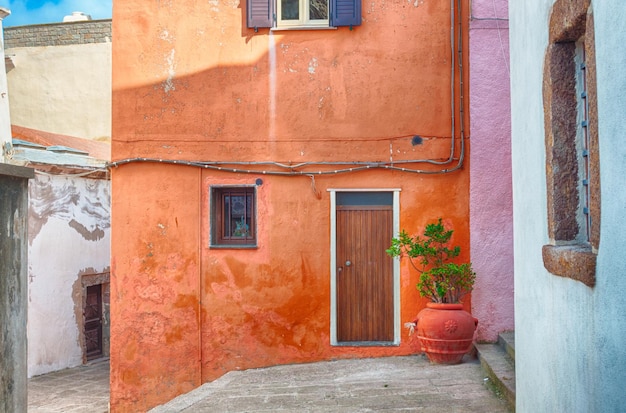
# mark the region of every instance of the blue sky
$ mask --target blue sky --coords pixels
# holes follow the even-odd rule
[[[64,16],[68,15],[75,11],[80,11],[90,15],[94,20],[99,19],[109,19],[112,15],[112,0],[0,0],[0,7],[11,10],[11,15],[5,18],[3,22],[4,27],[20,26],[25,25],[49,23],[62,22]]]

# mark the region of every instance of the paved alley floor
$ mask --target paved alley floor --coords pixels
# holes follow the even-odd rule
[[[278,366],[267,368],[230,372],[218,379],[152,410],[151,413],[190,412],[398,412],[451,413],[503,413],[509,411],[506,404],[492,392],[477,360],[468,358],[463,364],[451,366],[430,364],[424,356],[417,356],[343,360],[295,365]]]
[[[28,413],[101,413],[109,411],[109,360],[94,361],[86,365],[33,377],[28,382]]]
[[[152,410],[153,413],[186,412],[321,412],[413,412],[436,413],[509,413],[504,401],[496,397],[490,389],[477,360],[468,358],[461,365],[431,365],[423,355],[416,356],[342,360],[294,365],[289,365],[230,372],[218,379]],[[31,378],[28,385],[28,413],[95,413],[108,412],[109,390],[109,361],[105,360],[78,367]]]

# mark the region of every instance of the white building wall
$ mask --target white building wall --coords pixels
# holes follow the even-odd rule
[[[53,176],[36,173],[36,179],[29,183],[29,253],[28,286],[28,377],[83,364],[83,348],[80,340],[82,321],[82,289],[80,284],[82,274],[109,272],[110,240],[110,181],[63,176]]]
[[[7,73],[12,124],[53,133],[85,138],[110,141],[111,131],[111,43],[81,44],[56,46],[18,47],[7,49],[15,67]]]
[[[11,142],[11,125],[9,103],[8,89],[5,65],[5,59],[3,31],[3,19],[10,15],[10,10],[0,7],[0,72],[0,163],[6,162],[4,146]]]
[[[596,48],[598,87],[599,138],[601,162],[601,182],[602,216],[596,292],[590,305],[596,315],[593,321],[594,334],[590,336],[596,350],[593,354],[597,373],[595,384],[596,396],[593,407],[595,411],[624,411],[626,404],[626,263],[624,257],[626,213],[626,134],[623,129],[626,117],[626,51],[623,47],[626,43],[626,6],[622,0],[598,0],[593,4],[596,29]]]
[[[544,269],[541,252],[542,245],[548,244],[544,129],[542,88],[544,55],[548,40],[548,20],[553,0],[511,1],[509,5],[511,60],[512,141],[514,231],[517,412],[622,412],[626,403],[626,265],[623,254],[626,237],[622,228],[626,220],[626,193],[624,185],[626,173],[626,149],[623,128],[626,110],[626,76],[622,69],[626,64],[626,52],[622,46],[626,41],[626,9],[622,0],[591,1],[594,14],[597,77],[601,183],[601,235],[597,261],[596,286],[591,288],[572,280],[552,275]]]

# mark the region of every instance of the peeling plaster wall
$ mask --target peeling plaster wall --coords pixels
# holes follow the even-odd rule
[[[508,0],[473,0],[470,24],[470,118],[471,125],[470,176],[470,231],[472,264],[477,275],[473,296],[473,315],[478,318],[477,341],[496,341],[499,332],[514,329],[513,224],[512,209],[510,121],[510,99],[508,21]]]
[[[596,285],[592,288],[571,279],[552,275],[544,268],[541,249],[549,240],[547,227],[545,135],[542,90],[544,58],[548,41],[548,22],[553,0],[510,3],[511,33],[512,148],[514,193],[515,263],[516,393],[517,412],[622,412],[626,403],[625,383],[626,337],[626,262],[623,258],[626,193],[623,188],[626,169],[623,124],[626,111],[626,83],[621,69],[626,65],[626,53],[623,46],[626,35],[626,9],[622,0],[600,0],[591,2],[595,31],[598,125],[601,192],[601,224],[596,273]]]
[[[414,234],[441,215],[455,230],[454,242],[463,247],[463,260],[469,260],[469,174],[466,165],[454,174],[419,175],[379,169],[354,173],[291,177],[226,172],[179,165],[133,162],[112,168],[111,377],[111,411],[144,411],[230,371],[284,363],[308,362],[338,358],[411,354],[417,350],[407,331],[401,328],[399,346],[330,346],[331,213],[329,188],[400,188],[400,226]],[[113,161],[137,157],[173,160],[300,163],[307,162],[390,161],[427,158],[442,160],[449,156],[451,141],[450,66],[450,2],[424,1],[363,2],[363,26],[330,30],[268,31],[245,28],[245,2],[156,2],[128,0],[113,3]],[[257,187],[258,249],[210,248],[209,185],[254,185],[258,178],[264,183]],[[426,303],[416,292],[416,275],[404,260],[400,273],[400,322],[410,321]],[[463,34],[467,44],[468,1],[464,1]],[[457,115],[456,138],[461,126]],[[455,140],[457,156],[461,145]]]
[[[91,139],[111,140],[111,43],[102,43],[55,46],[17,47],[5,50],[11,57],[15,67],[7,73],[7,77],[11,112],[11,123],[25,127],[60,134]]]
[[[109,272],[110,240],[110,181],[75,177],[55,176],[36,174],[36,178],[30,182],[29,189],[30,200],[29,205],[28,332],[28,377],[82,364],[83,360],[83,345],[81,339],[83,296],[82,288],[75,288],[83,275]]]

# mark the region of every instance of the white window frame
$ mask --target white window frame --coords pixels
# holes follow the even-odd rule
[[[298,0],[299,4],[299,13],[300,19],[296,20],[282,20],[282,0],[272,0],[276,2],[276,26],[278,29],[283,28],[330,28],[330,0],[326,0],[328,13],[328,18],[324,20],[309,20],[310,10],[310,4],[311,0]]]

